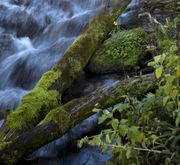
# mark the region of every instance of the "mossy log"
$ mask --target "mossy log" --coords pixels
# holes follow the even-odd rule
[[[14,141],[2,142],[0,144],[0,165],[10,165],[14,164],[18,160],[31,153],[40,147],[57,138],[61,136],[67,132],[73,127],[94,113],[92,110],[95,106],[95,105],[99,108],[103,109],[115,104],[119,103],[124,101],[124,95],[134,96],[137,97],[145,95],[149,91],[150,91],[156,87],[156,83],[155,79],[153,75],[146,75],[144,76],[131,78],[121,81],[117,81],[108,87],[98,89],[89,95],[81,98],[75,99],[63,105],[56,108],[49,112],[45,118],[34,128],[18,136]]]
[[[119,0],[109,5],[111,6],[108,10],[103,10],[95,17],[92,20],[87,26],[86,28],[66,51],[63,57],[56,66],[55,66],[49,71],[44,74],[36,86],[31,92],[24,96],[17,110],[11,113],[8,116],[4,125],[0,130],[0,141],[5,138],[10,140],[16,138],[20,133],[25,132],[31,129],[38,124],[40,120],[44,118],[48,112],[57,107],[61,105],[61,95],[73,82],[84,68],[95,51],[106,38],[109,33],[113,28],[113,23],[117,17],[124,9],[128,4],[131,0]]]

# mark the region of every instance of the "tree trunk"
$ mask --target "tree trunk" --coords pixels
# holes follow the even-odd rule
[[[86,28],[75,41],[68,49],[65,53],[63,57],[56,66],[52,69],[44,74],[34,89],[28,94],[24,96],[19,106],[16,111],[11,113],[7,118],[5,124],[0,129],[0,141],[3,141],[3,139],[14,139],[22,133],[32,129],[35,126],[45,117],[48,112],[57,107],[61,106],[61,96],[64,91],[70,86],[84,68],[95,51],[99,46],[107,37],[109,33],[113,28],[113,23],[116,19],[118,14],[120,14],[130,1],[131,0],[119,0],[111,4],[111,8],[107,11],[102,10],[88,25]]]
[[[155,89],[156,83],[153,75],[146,75],[144,76],[131,78],[123,81],[122,82],[118,81],[106,88],[99,88],[94,92],[87,96],[77,99],[71,101],[50,111],[47,115],[45,119],[40,122],[36,127],[29,131],[21,134],[17,138],[12,141],[5,141],[0,143],[0,165],[12,165],[24,156],[26,156],[34,151],[40,147],[57,138],[63,135],[67,132],[73,127],[94,113],[92,110],[95,105],[99,108],[103,109],[115,104],[119,103],[124,101],[124,95],[135,96],[135,97],[142,96],[153,89]]]

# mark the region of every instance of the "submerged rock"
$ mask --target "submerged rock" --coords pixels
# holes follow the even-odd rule
[[[97,51],[90,61],[89,66],[88,64],[87,68],[90,72],[97,73],[98,73],[121,72],[125,70],[127,71],[137,66],[138,66],[139,62],[145,57],[146,53],[145,51],[148,38],[146,33],[141,29],[137,28],[129,31],[120,31],[115,34],[103,43],[102,47]]]

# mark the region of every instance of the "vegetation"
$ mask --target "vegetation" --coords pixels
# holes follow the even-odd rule
[[[49,90],[50,85],[60,77],[60,73],[52,71],[48,71],[39,81],[39,82],[35,88],[23,98],[18,109],[10,114],[7,118],[7,124],[9,128],[15,130],[13,129],[19,130],[25,127],[28,128],[30,125],[33,126],[37,124],[37,118],[41,115],[42,119],[46,113],[52,108],[58,106],[59,94],[56,90]]]
[[[127,31],[119,31],[111,36],[109,39],[105,41],[100,49],[99,49],[91,60],[89,65],[90,71],[95,72],[101,72],[114,71],[114,67],[115,69],[119,68],[119,70],[129,70],[138,65],[138,64],[144,57],[146,53],[145,52],[146,46],[148,42],[148,38],[146,32],[139,28]]]
[[[142,164],[147,164],[151,165],[156,164],[168,165],[173,164],[180,164],[180,57],[177,50],[175,37],[176,29],[177,17],[173,22],[169,22],[165,25],[166,35],[165,35],[160,32],[156,32],[155,36],[157,37],[158,45],[161,50],[159,55],[154,57],[154,58],[148,65],[155,69],[155,74],[158,84],[157,90],[153,93],[149,93],[143,97],[139,98],[125,95],[125,102],[115,106],[110,110],[104,110],[102,115],[99,119],[99,123],[105,123],[108,127],[100,132],[100,134],[90,137],[83,138],[79,143],[80,148],[85,143],[102,147],[102,152],[109,150],[113,153],[114,157],[108,164],[120,164],[124,165],[131,164],[137,165]],[[103,112],[99,109],[94,109],[98,112]]]

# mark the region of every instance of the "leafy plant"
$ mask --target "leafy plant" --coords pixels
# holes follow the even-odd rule
[[[153,61],[148,64],[150,66],[154,68],[158,84],[158,88],[155,93],[148,93],[145,97],[140,99],[127,96],[123,96],[126,98],[125,103],[121,103],[113,107],[111,111],[107,110],[104,110],[102,115],[99,119],[99,124],[106,123],[107,127],[97,135],[90,137],[86,137],[80,140],[79,144],[80,148],[84,143],[88,143],[90,145],[96,145],[102,147],[102,152],[108,150],[114,154],[113,163],[111,164],[134,165],[146,164],[153,165],[159,164],[161,165],[180,164],[180,57],[178,54],[175,39],[167,35],[160,38],[158,38],[158,44],[162,51],[160,55],[154,57]],[[96,109],[96,112],[103,112],[101,110]],[[176,26],[170,24],[173,28]],[[170,28],[170,25],[164,28]]]

